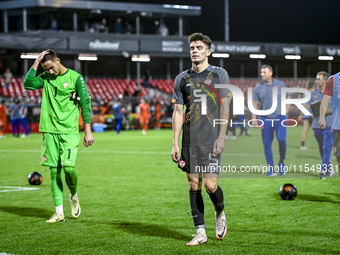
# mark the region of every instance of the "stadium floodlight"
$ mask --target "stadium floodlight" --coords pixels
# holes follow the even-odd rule
[[[177,5],[163,4],[163,7],[166,8],[182,9],[189,9],[189,6],[185,5]]]
[[[214,53],[213,52],[212,57],[217,58],[229,58],[230,55],[227,53]]]
[[[21,59],[37,59],[37,58],[39,54],[40,53],[21,53]]]
[[[318,60],[326,60],[330,61],[334,59],[334,57],[332,56],[318,56]]]
[[[134,62],[149,62],[150,60],[150,56],[146,54],[144,55],[132,55],[131,61],[132,60]]]
[[[97,61],[98,59],[98,58],[96,54],[79,54],[78,56],[78,60],[83,61]]]
[[[250,53],[249,58],[256,59],[265,59],[266,57],[266,55],[264,54],[251,54]]]
[[[285,55],[285,59],[292,60],[300,60],[301,58],[301,56],[299,55]]]

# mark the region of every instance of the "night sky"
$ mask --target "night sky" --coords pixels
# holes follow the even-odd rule
[[[300,43],[313,44],[340,44],[340,1],[336,0],[266,0],[229,0],[229,11],[230,41],[257,42]],[[187,34],[199,31],[210,36],[213,40],[224,41],[224,0],[198,0],[194,1],[182,0],[125,0],[119,2],[129,2],[144,3],[196,5],[202,6],[202,17],[190,18],[185,27]]]

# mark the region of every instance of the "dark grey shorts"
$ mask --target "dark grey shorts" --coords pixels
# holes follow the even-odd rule
[[[215,157],[212,156],[213,145],[206,145],[204,146],[186,146],[182,147],[181,152],[181,156],[180,160],[183,161],[177,166],[183,171],[191,174],[204,173],[219,174],[220,170],[221,160],[221,153]]]

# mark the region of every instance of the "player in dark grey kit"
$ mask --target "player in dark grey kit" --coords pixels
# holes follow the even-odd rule
[[[209,37],[198,33],[193,33],[189,38],[192,67],[181,73],[176,77],[172,101],[175,105],[173,116],[173,146],[171,154],[172,158],[187,175],[190,192],[190,203],[193,220],[197,230],[197,234],[187,245],[193,246],[209,242],[205,232],[204,209],[204,205],[201,191],[202,187],[202,176],[203,176],[205,188],[215,208],[216,228],[216,237],[220,239],[224,238],[227,228],[224,210],[224,199],[222,190],[218,185],[218,171],[214,171],[220,166],[221,153],[224,151],[224,146],[227,124],[219,125],[214,125],[214,119],[228,119],[229,113],[229,90],[224,88],[217,88],[216,84],[229,84],[229,78],[228,74],[224,69],[214,66],[208,64],[208,57],[211,53],[210,49],[211,41]],[[181,157],[179,147],[179,138],[183,126],[182,144]],[[186,106],[185,119],[183,122],[184,104]]]

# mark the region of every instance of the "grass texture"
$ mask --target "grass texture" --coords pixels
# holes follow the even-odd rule
[[[94,134],[95,144],[87,148],[80,144],[76,168],[79,179],[78,193],[82,209],[82,215],[76,220],[71,217],[68,188],[64,184],[64,209],[66,221],[59,224],[48,224],[44,222],[55,213],[50,188],[49,168],[40,166],[41,134],[31,134],[28,139],[13,138],[9,135],[0,141],[0,253],[15,254],[210,254],[340,254],[339,238],[340,234],[339,221],[340,187],[338,171],[331,179],[319,180],[317,170],[307,170],[305,166],[316,169],[321,160],[315,139],[311,130],[308,134],[306,144],[309,150],[305,151],[300,150],[301,127],[288,128],[286,165],[298,169],[288,173],[284,176],[266,177],[261,173],[221,173],[219,184],[224,192],[228,229],[226,237],[222,240],[217,240],[215,236],[215,223],[213,206],[206,191],[202,193],[205,204],[206,231],[209,239],[209,244],[191,248],[185,245],[196,231],[193,225],[190,211],[188,185],[185,174],[172,162],[170,154],[172,147],[172,130],[151,131],[144,137],[139,130],[125,131],[119,137],[112,130]],[[250,137],[241,136],[234,140],[226,140],[226,146],[223,155],[222,165],[234,166],[238,171],[243,166],[262,166],[266,163],[263,151],[260,130],[253,128],[250,132]],[[283,201],[279,195],[279,187],[286,183],[292,183],[297,187],[298,195],[294,201]],[[40,186],[30,186],[27,181],[28,174],[34,171],[40,172],[44,179]],[[278,143],[274,140],[273,145],[275,164],[278,164]],[[332,163],[336,166],[336,160],[332,154]],[[39,188],[34,191],[27,188]]]

